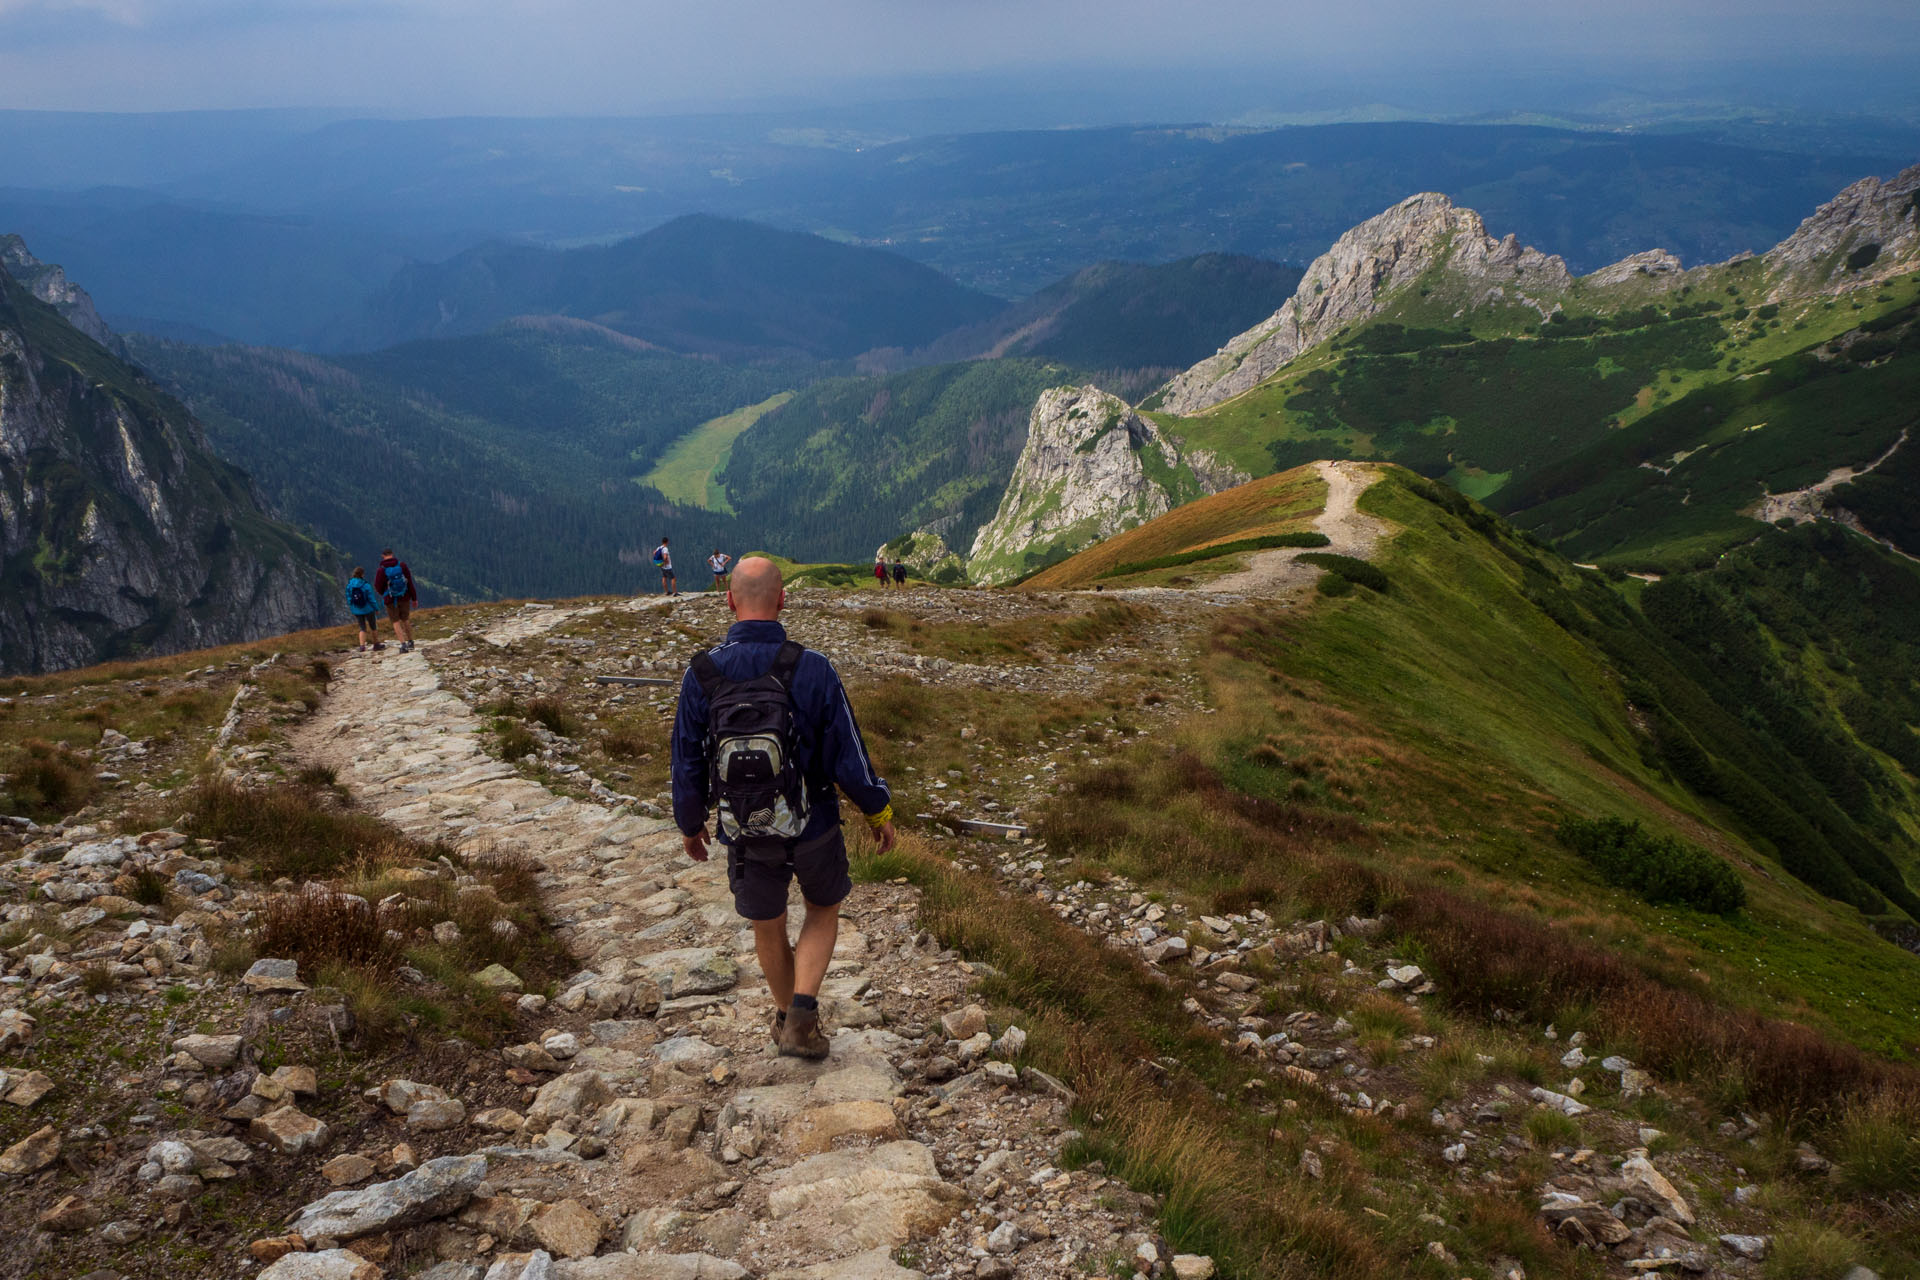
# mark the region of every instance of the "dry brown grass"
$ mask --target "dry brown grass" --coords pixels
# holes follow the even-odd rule
[[[1311,468],[1299,468],[1266,477],[1185,505],[1160,518],[1110,538],[1025,580],[1020,589],[1037,591],[1070,590],[1087,587],[1115,567],[1256,536],[1305,530],[1324,507],[1327,485]]]
[[[402,960],[399,946],[386,935],[399,919],[381,920],[382,913],[363,897],[335,891],[313,890],[272,896],[260,911],[254,943],[258,954],[297,961],[310,980],[327,967],[352,967],[382,979],[391,974]]]
[[[68,747],[41,739],[30,739],[15,749],[5,761],[5,792],[0,797],[0,811],[44,821],[57,820],[82,809],[100,789],[90,762]]]
[[[187,800],[188,830],[198,838],[221,840],[223,857],[252,864],[266,878],[285,875],[296,879],[331,876],[360,858],[397,858],[411,852],[411,845],[394,830],[371,816],[348,810],[325,789],[295,782],[272,788],[246,788],[213,778],[196,785]],[[168,811],[178,813],[180,805],[169,801]]]

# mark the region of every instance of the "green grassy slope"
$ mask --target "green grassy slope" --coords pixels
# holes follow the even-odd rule
[[[1639,607],[1600,574],[1576,568],[1453,492],[1402,471],[1391,471],[1361,498],[1361,508],[1400,527],[1375,557],[1391,589],[1353,592],[1294,615],[1227,618],[1203,661],[1216,714],[1192,722],[1182,743],[1250,803],[1270,805],[1288,830],[1352,829],[1340,842],[1391,873],[1464,889],[1502,905],[1545,917],[1682,982],[1706,983],[1735,1004],[1808,1020],[1854,1042],[1901,1057],[1919,1051],[1920,960],[1873,929],[1920,910],[1893,863],[1913,868],[1914,833],[1894,816],[1911,813],[1912,773],[1839,740],[1847,730],[1813,700],[1753,705],[1778,666],[1723,686],[1699,636],[1687,633],[1684,600]],[[1650,903],[1605,881],[1552,835],[1564,819],[1621,816],[1704,847],[1738,872],[1748,906],[1730,917]],[[1181,841],[1120,804],[1117,812],[1071,820],[1098,836],[1088,846],[1131,876],[1188,879],[1206,873],[1180,862]],[[1252,861],[1222,855],[1219,891],[1240,904],[1294,900],[1280,909],[1311,910],[1312,889]],[[1886,772],[1851,809],[1822,749]],[[1753,647],[1793,639],[1781,631],[1730,629],[1715,637],[1737,662],[1753,660]],[[1708,579],[1693,588],[1729,601],[1728,584]],[[1906,912],[1890,905],[1882,889],[1906,899]],[[1818,531],[1777,535],[1783,546]],[[1142,759],[1148,774],[1170,766]]]
[[[1762,494],[1789,492],[1822,482],[1836,468],[1867,469],[1920,425],[1920,302],[1909,302],[1838,341],[1775,359],[1749,376],[1704,386],[1561,460],[1550,462],[1496,495],[1495,504],[1578,558],[1649,570],[1704,565],[1758,532],[1752,515]],[[1920,552],[1920,542],[1901,518],[1896,472],[1866,482],[1862,519],[1910,552]],[[1912,464],[1895,451],[1901,469]]]
[[[1548,324],[1523,306],[1484,306],[1462,312],[1442,270],[1403,292],[1381,316],[1312,351],[1255,390],[1190,419],[1155,415],[1175,433],[1259,475],[1326,456],[1391,459],[1514,513],[1587,484],[1606,487],[1590,509],[1557,521],[1591,523],[1620,502],[1643,507],[1655,473],[1633,477],[1622,470],[1701,446],[1703,419],[1720,425],[1732,407],[1815,380],[1812,351],[1861,327],[1890,323],[1920,299],[1920,273],[1853,296],[1765,304],[1759,260],[1691,273],[1685,286],[1667,295],[1648,295],[1644,285],[1575,285],[1564,311]],[[1713,464],[1713,497],[1698,494],[1671,531],[1649,527],[1644,509],[1621,514],[1638,554],[1671,537],[1693,539],[1707,523],[1737,528],[1736,511],[1756,498],[1762,479],[1777,492],[1822,478],[1831,467],[1863,464],[1873,441],[1889,442],[1887,408],[1909,399],[1898,376],[1874,369],[1852,395],[1879,422],[1846,424],[1828,448],[1784,449],[1775,430],[1765,447],[1716,452],[1694,466]],[[1602,529],[1576,550],[1597,555],[1629,535]],[[1810,402],[1832,395],[1842,384],[1828,380]],[[1674,481],[1675,499],[1690,487]]]
[[[1167,584],[1170,579],[1201,579],[1242,568],[1246,557],[1243,552],[1223,550],[1217,555],[1203,555],[1208,549],[1310,530],[1313,518],[1325,507],[1326,484],[1314,471],[1304,468],[1268,477],[1181,505],[1160,518],[1115,535],[1026,579],[1021,585],[1030,590],[1071,590],[1100,585],[1117,587]],[[1168,557],[1187,561],[1160,569],[1135,568]]]

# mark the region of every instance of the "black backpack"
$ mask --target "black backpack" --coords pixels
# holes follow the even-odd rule
[[[790,689],[804,648],[791,640],[783,644],[767,673],[741,682],[725,678],[707,651],[692,659],[691,670],[709,701],[707,746],[711,785],[721,832],[731,841],[746,839],[797,840],[807,824],[808,806],[805,783],[793,759],[794,721]]]

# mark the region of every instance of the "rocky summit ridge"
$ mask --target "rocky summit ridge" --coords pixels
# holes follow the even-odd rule
[[[1495,239],[1475,211],[1457,206],[1445,194],[1416,194],[1346,232],[1310,266],[1297,291],[1273,316],[1237,336],[1217,352],[1174,378],[1161,395],[1159,407],[1181,416],[1198,413],[1250,390],[1315,347],[1383,312],[1415,281],[1445,279],[1463,309],[1499,304],[1527,306],[1550,318],[1574,287],[1607,290],[1635,287],[1632,301],[1644,301],[1644,287],[1677,288],[1718,267],[1684,268],[1678,256],[1658,248],[1637,253],[1576,280],[1561,258],[1521,244],[1514,235]],[[1793,234],[1762,256],[1770,299],[1868,288],[1911,269],[1920,256],[1920,164],[1885,182],[1871,176],[1851,185],[1808,217]],[[1754,256],[1743,253],[1720,267],[1743,263]]]
[[[1346,232],[1310,266],[1296,293],[1269,319],[1236,337],[1217,353],[1176,377],[1164,393],[1163,406],[1172,413],[1193,413],[1253,387],[1304,352],[1355,323],[1375,315],[1384,300],[1442,263],[1459,275],[1483,286],[1488,297],[1560,294],[1574,279],[1562,259],[1520,244],[1515,236],[1492,238],[1478,212],[1457,206],[1445,195],[1428,192],[1411,197]]]
[[[1244,483],[1249,477],[1204,450],[1188,449],[1120,398],[1090,385],[1048,389],[1032,410],[1027,440],[995,516],[976,536],[968,565],[969,577],[982,584],[998,585],[1169,511],[1176,505]]]

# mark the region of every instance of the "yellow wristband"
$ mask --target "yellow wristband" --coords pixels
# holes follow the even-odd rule
[[[889,803],[883,810],[876,814],[864,815],[871,829],[877,829],[893,821],[893,810]]]

